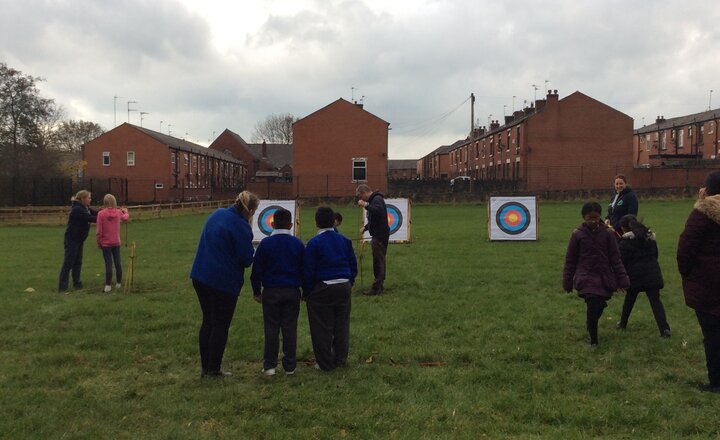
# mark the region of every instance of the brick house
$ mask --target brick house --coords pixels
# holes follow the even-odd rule
[[[374,190],[387,191],[388,159],[388,135],[389,123],[363,109],[363,104],[352,103],[341,98],[303,118],[293,123],[293,183],[297,197],[309,197],[346,196],[353,195],[357,184],[366,183]]]
[[[439,179],[446,180],[450,178],[450,170],[449,153],[467,141],[465,140],[458,140],[452,144],[441,146],[437,148],[423,157],[417,160],[417,170],[418,176],[422,179]]]
[[[412,159],[410,160],[388,160],[388,175],[389,179],[414,179],[418,176],[417,169],[417,160]]]
[[[518,189],[527,191],[592,189],[611,188],[614,175],[620,172],[631,173],[633,168],[632,151],[632,137],[633,119],[627,115],[577,91],[560,100],[556,90],[548,93],[546,99],[538,100],[529,107],[506,116],[503,124],[496,120],[491,122],[490,126],[476,129],[469,140],[455,143],[449,154],[450,178],[465,174],[481,181],[515,181]]]
[[[225,198],[233,198],[242,189],[247,170],[243,162],[227,154],[157,132],[127,123],[123,124],[83,145],[83,159],[86,163],[84,178],[109,179],[111,190],[119,200],[140,203],[185,200],[201,200]]]
[[[226,153],[247,164],[247,176],[250,181],[264,180],[270,177],[276,177],[285,180],[292,180],[292,144],[268,144],[264,142],[260,144],[249,144],[239,135],[226,128],[212,143],[209,148]]]
[[[654,124],[645,126],[634,131],[633,142],[633,163],[635,167],[680,166],[689,161],[714,161],[719,159],[719,146],[718,122],[720,122],[720,108],[699,113],[667,119],[658,115]]]

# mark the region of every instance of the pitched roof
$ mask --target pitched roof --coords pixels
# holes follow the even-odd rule
[[[698,123],[710,120],[717,120],[720,116],[720,108],[712,110],[708,110],[703,112],[677,117],[664,120],[660,122],[645,126],[635,130],[635,134],[643,134],[656,131],[679,126],[686,126],[694,123]]]
[[[237,159],[232,156],[220,151],[204,147],[200,145],[181,139],[176,138],[168,135],[145,128],[126,123],[124,123],[138,130],[171,148],[212,157],[230,162],[239,163],[243,163],[242,161]]]
[[[262,155],[262,143],[258,144],[246,144],[249,150],[256,158],[265,160],[275,168],[281,168],[286,165],[292,166],[293,150],[293,144],[266,144],[266,149],[267,157],[263,158]]]
[[[388,166],[390,170],[412,169],[416,169],[417,165],[417,160],[413,159],[409,160],[388,160]]]
[[[390,125],[390,123],[369,112],[363,108],[363,104],[352,103],[342,98],[340,98],[323,107],[296,121],[294,124],[304,120],[316,114],[317,113],[321,112],[330,107],[341,103],[355,106],[359,110],[364,112],[385,123],[385,124]]]

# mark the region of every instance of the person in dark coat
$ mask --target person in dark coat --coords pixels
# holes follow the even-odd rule
[[[680,236],[677,251],[677,262],[682,281],[686,305],[694,310],[703,335],[709,383],[700,385],[700,390],[720,393],[720,171],[714,171],[706,177],[704,187],[700,189],[699,196]]]
[[[627,178],[623,175],[616,175],[614,183],[616,193],[613,199],[608,206],[608,214],[605,222],[615,230],[618,237],[622,235],[622,230],[620,224],[620,219],[624,216],[630,214],[637,215],[638,211],[638,200],[636,195],[627,182]]]
[[[87,238],[91,224],[96,222],[98,212],[90,208],[91,198],[91,193],[86,190],[81,190],[71,199],[72,205],[64,237],[64,258],[60,273],[58,289],[59,293],[67,293],[70,273],[72,271],[73,288],[82,290],[83,286],[81,279],[81,271],[84,243]]]
[[[202,321],[198,336],[201,365],[201,378],[207,377],[222,378],[232,374],[220,369],[228,337],[229,328],[234,314],[239,294],[244,283],[244,270],[252,264],[254,251],[252,243],[253,234],[250,222],[259,205],[259,200],[256,195],[244,190],[237,197],[233,206],[216,210],[207,219],[201,233],[190,275],[202,311]]]
[[[630,279],[630,286],[627,290],[620,319],[617,325],[618,329],[626,329],[629,317],[639,293],[646,292],[655,319],[661,336],[670,338],[671,332],[666,317],[664,307],[660,299],[660,290],[665,286],[658,260],[658,249],[654,232],[638,221],[634,215],[626,215],[619,220],[623,233],[619,243],[619,248],[623,264]]]
[[[369,232],[372,238],[371,243],[373,259],[373,265],[374,281],[371,289],[363,294],[370,295],[378,295],[384,292],[384,281],[386,277],[386,258],[389,241],[389,225],[386,206],[383,195],[379,191],[372,192],[367,185],[359,185],[356,190],[356,195],[358,198],[358,205],[366,209],[368,221],[366,225],[361,228],[360,233]]]
[[[614,291],[628,287],[631,284],[621,261],[616,238],[613,232],[602,222],[601,213],[602,209],[597,202],[588,202],[583,205],[581,212],[584,222],[573,231],[567,249],[563,274],[563,289],[569,294],[574,288],[585,301],[587,306],[586,317],[586,325],[590,338],[591,346],[598,346],[598,322]]]

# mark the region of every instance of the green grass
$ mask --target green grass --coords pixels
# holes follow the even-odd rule
[[[569,235],[580,220],[580,203],[540,203],[540,242],[487,242],[486,205],[413,206],[413,242],[389,247],[387,296],[353,296],[350,367],[324,375],[301,363],[295,376],[261,376],[262,314],[244,287],[238,304],[223,365],[235,374],[225,381],[200,381],[196,339],[201,314],[188,275],[204,215],[132,222],[129,237],[139,243],[135,293],[102,295],[102,258],[91,239],[86,243],[83,279],[87,289],[64,296],[54,293],[62,257],[62,227],[0,227],[1,294],[0,321],[0,436],[8,438],[246,438],[258,439],[373,438],[711,438],[720,436],[720,397],[695,391],[694,383],[706,381],[701,333],[691,310],[684,306],[674,255],[678,238],[692,201],[643,201],[640,214],[657,233],[666,285],[662,295],[674,337],[660,339],[646,299],[639,298],[626,332],[615,331],[623,297],[611,300],[600,325],[600,348],[589,349],[584,328],[584,302],[560,289],[563,258]],[[312,358],[306,314],[302,309],[299,327],[299,358]],[[342,206],[345,221],[340,231],[357,238],[359,209]],[[372,281],[370,246],[365,249],[362,285],[367,289]],[[313,209],[303,209],[302,238],[312,236]],[[420,362],[442,362],[445,366],[423,367]]]

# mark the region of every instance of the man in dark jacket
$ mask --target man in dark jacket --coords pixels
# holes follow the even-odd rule
[[[694,309],[703,334],[709,383],[700,386],[700,390],[720,393],[720,270],[720,210],[720,171],[716,171],[706,176],[705,187],[700,190],[698,199],[686,222],[685,228],[680,236],[677,251],[677,262],[681,276],[686,305]]]
[[[368,221],[361,229],[361,233],[368,231],[372,238],[371,243],[373,258],[373,266],[374,280],[372,288],[364,294],[369,295],[378,295],[382,293],[384,289],[384,282],[386,274],[386,256],[389,239],[389,227],[386,204],[381,193],[377,191],[372,192],[367,185],[361,185],[357,187],[356,195],[358,199],[358,205],[366,209]]]

